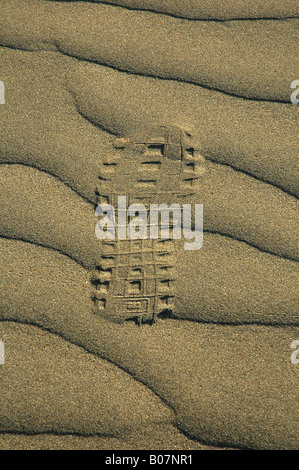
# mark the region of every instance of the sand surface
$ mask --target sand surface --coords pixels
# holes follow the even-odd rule
[[[254,0],[231,0],[228,8],[227,3],[223,0],[180,0],[179,2],[175,0],[107,0],[103,1],[99,0],[91,0],[96,3],[118,5],[129,9],[142,10],[148,10],[154,13],[163,13],[177,17],[192,19],[205,19],[218,20],[237,19],[282,18],[298,17],[298,5],[296,0],[286,0],[282,3],[281,0],[267,0],[263,2],[258,2]]]
[[[291,342],[299,339],[298,270],[298,200],[299,106],[290,104],[291,83],[299,77],[298,41],[299,25],[299,4],[292,0],[255,1],[235,0],[228,5],[222,1],[129,0],[97,1],[4,0],[0,2],[0,79],[5,83],[5,105],[0,105],[1,132],[0,145],[0,192],[3,209],[0,221],[0,249],[3,271],[1,283],[0,340],[5,342],[5,364],[0,366],[0,449],[210,449],[237,448],[260,449],[299,449],[298,366],[291,363]],[[115,137],[161,124],[175,125],[191,132],[206,160],[206,172],[196,188],[192,202],[204,205],[204,247],[197,252],[179,251],[174,289],[176,301],[171,318],[162,318],[153,326],[137,327],[132,321],[117,325],[100,317],[94,307],[94,273],[101,259],[102,244],[95,236],[95,191],[101,161],[111,153]]]

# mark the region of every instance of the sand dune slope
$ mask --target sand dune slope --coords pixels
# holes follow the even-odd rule
[[[8,359],[1,371],[1,395],[3,400],[0,413],[0,432],[8,431],[30,433],[39,432],[93,434],[112,436],[123,435],[130,431],[149,426],[153,423],[171,423],[172,413],[149,389],[134,380],[118,368],[92,355],[54,335],[50,335],[36,328],[29,326],[3,322],[1,326],[1,336],[7,345],[6,355]],[[136,394],[140,399],[135,399]],[[151,413],[147,413],[150,407]]]
[[[88,198],[94,197],[96,175],[94,171],[101,156],[110,150],[111,136],[100,129],[105,129],[113,134],[122,135],[160,124],[167,124],[189,129],[198,141],[202,154],[207,158],[234,167],[290,192],[298,194],[298,153],[299,139],[297,131],[299,120],[299,108],[291,104],[260,102],[245,100],[184,83],[130,75],[84,61],[63,57],[55,53],[31,53],[1,48],[0,52],[5,80],[7,104],[0,108],[1,120],[6,131],[1,140],[0,147],[1,161],[23,162],[35,165],[58,176]]]
[[[222,0],[180,0],[179,2],[176,0],[150,0],[92,0],[93,2],[123,6],[132,9],[148,10],[191,19],[215,19],[224,20],[238,18],[250,19],[265,18],[274,18],[295,17],[299,17],[299,9],[296,0],[286,0],[282,3],[281,0],[274,0],[261,2],[244,0],[230,0],[229,9],[227,3]],[[78,2],[83,0],[74,0]]]
[[[182,319],[191,319],[198,321],[238,324],[242,323],[281,324],[298,324],[298,302],[296,298],[296,286],[298,282],[298,270],[295,263],[272,259],[270,255],[259,255],[250,248],[246,251],[243,246],[236,246],[230,241],[224,242],[221,237],[211,236],[206,240],[206,248],[191,265],[188,255],[182,253],[181,263],[177,268],[177,276],[175,284],[176,302],[173,316]],[[54,251],[32,244],[19,241],[1,239],[1,257],[8,268],[1,287],[1,317],[5,319],[18,320],[37,324],[47,328],[62,328],[66,337],[68,329],[74,333],[77,322],[92,326],[102,319],[95,310],[93,300],[95,292],[92,280],[93,273],[85,270],[72,260]]]
[[[0,222],[0,235],[9,237],[22,239],[60,250],[89,268],[93,268],[100,258],[101,244],[95,237],[95,226],[98,219],[95,215],[95,205],[86,201],[56,178],[29,166],[3,164],[0,168],[0,177],[1,185],[0,196],[5,207]],[[240,175],[230,169],[211,165],[204,178],[198,185],[198,192],[193,199],[193,203],[202,203],[204,207],[204,231],[224,235],[249,244],[262,251],[294,260],[299,258],[297,227],[299,223],[296,199],[270,186],[244,175]]]
[[[29,50],[55,50],[64,54],[95,62],[128,72],[190,82],[227,93],[254,99],[290,102],[290,86],[296,76],[299,60],[293,54],[297,44],[299,24],[298,19],[258,21],[217,22],[194,22],[143,12],[133,11],[105,5],[95,5],[83,2],[54,2],[9,0],[2,3],[3,18],[1,28],[0,40],[2,45]],[[265,61],[266,55],[271,56],[271,60]]]
[[[294,448],[298,447],[297,426],[298,418],[295,389],[297,377],[297,372],[290,362],[289,352],[286,352],[293,339],[298,333],[298,328],[274,329],[270,327],[238,327],[183,324],[170,321],[167,321],[157,330],[147,328],[136,331],[133,325],[119,326],[113,329],[105,321],[99,330],[92,332],[83,328],[80,332],[80,337],[87,349],[109,359],[136,378],[146,382],[175,412],[175,422],[179,429],[200,440],[230,446],[243,446],[251,448]],[[76,412],[72,420],[78,417],[86,424],[86,429],[93,430],[98,429],[93,426],[95,413],[90,416],[90,405],[86,404],[85,418]],[[21,345],[24,338],[20,332],[14,336],[10,330],[3,330],[3,325],[0,332],[9,334],[5,341]],[[44,337],[49,347],[56,343],[46,332],[41,337],[38,332],[38,352],[43,345]],[[30,402],[37,395],[30,388],[26,388],[28,405],[22,409],[22,414],[27,412]],[[66,418],[58,419],[59,426],[63,425],[68,415],[67,408],[74,405],[69,399],[64,403]],[[80,397],[75,387],[74,394],[75,405]],[[10,395],[9,405],[16,408],[12,394]],[[42,357],[46,360],[51,351],[46,349]],[[27,366],[22,374],[30,380]],[[46,424],[51,419],[45,408]],[[29,329],[27,334],[34,335],[32,327],[23,327]],[[33,369],[37,371],[37,365],[30,358]],[[98,388],[104,382],[100,379],[95,383]],[[140,356],[146,354],[147,362],[140,360]],[[34,428],[37,433],[44,423],[42,423]],[[54,428],[55,414],[52,410],[52,424]],[[61,367],[68,363],[60,360]],[[232,364],[232,357],[239,359]],[[11,421],[14,414],[8,413]],[[23,344],[28,347],[27,338]],[[76,353],[71,359],[76,361]],[[102,406],[97,399],[97,407]],[[65,382],[60,383],[59,387],[63,387]],[[83,395],[87,388],[82,388]],[[21,420],[22,425],[28,421]],[[47,393],[43,400],[47,400]],[[79,333],[78,327],[75,334]],[[148,410],[153,411],[151,406]]]
[[[292,343],[299,338],[298,295],[298,191],[299,106],[291,103],[292,83],[299,78],[298,42],[299,8],[296,0],[247,1],[197,0],[112,0],[98,1],[0,0],[0,77],[6,97],[1,96],[0,195],[4,209],[0,221],[0,257],[4,268],[1,282],[0,340],[5,342],[5,363],[0,365],[0,449],[203,449],[210,448],[298,449],[298,365],[291,362]],[[192,202],[204,204],[204,245],[198,252],[179,251],[174,280],[175,309],[152,326],[146,324],[139,328],[131,320],[118,325],[102,318],[95,306],[95,274],[101,261],[102,244],[95,236],[95,206],[100,164],[113,151],[114,138],[161,125],[173,125],[190,132],[207,162],[205,175],[198,183]]]

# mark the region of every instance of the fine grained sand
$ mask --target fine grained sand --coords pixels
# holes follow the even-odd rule
[[[298,366],[290,363],[291,343],[299,337],[297,203],[298,187],[299,107],[290,104],[291,82],[298,78],[297,36],[299,10],[296,1],[248,2],[194,1],[120,0],[102,2],[22,0],[0,1],[2,16],[0,30],[1,78],[5,84],[6,105],[0,105],[1,120],[0,161],[1,199],[4,209],[0,222],[0,251],[4,271],[1,285],[0,340],[5,342],[6,362],[0,366],[0,449],[198,449],[231,447],[257,449],[298,449]],[[100,161],[111,151],[114,136],[161,124],[172,124],[192,131],[208,164],[193,201],[204,203],[204,247],[198,252],[181,251],[176,269],[176,306],[171,319],[160,319],[156,325],[137,328],[134,323],[114,324],[102,319],[94,310],[92,277],[101,255],[101,245],[95,236],[95,189]]]
[[[39,167],[57,176],[85,196],[92,199],[96,182],[96,171],[100,157],[109,151],[111,136],[102,130],[122,135],[158,124],[173,124],[190,130],[198,141],[202,154],[209,159],[232,167],[298,195],[298,180],[297,176],[299,136],[297,130],[299,123],[299,111],[296,105],[271,102],[246,100],[190,84],[156,79],[129,74],[52,52],[29,52],[0,48],[2,70],[6,77],[7,112],[1,109],[3,127],[8,130],[1,138],[1,161],[20,162]]]
[[[223,20],[239,18],[249,19],[268,18],[275,18],[298,17],[299,10],[298,3],[294,0],[286,0],[283,2],[280,0],[275,0],[260,2],[253,0],[231,0],[228,8],[227,2],[223,0],[162,0],[106,0],[102,2],[101,0],[91,0],[95,2],[122,6],[132,9],[148,10],[191,19],[218,19]],[[74,0],[78,2],[83,0]]]
[[[55,50],[68,55],[92,61],[130,72],[166,78],[178,79],[221,90],[236,95],[271,100],[289,102],[290,86],[298,69],[299,60],[294,54],[298,36],[298,19],[290,19],[283,21],[263,21],[247,22],[241,21],[224,23],[206,22],[192,22],[169,17],[165,19],[151,13],[126,10],[105,5],[93,5],[80,2],[63,3],[45,2],[41,0],[27,1],[12,0],[4,3],[4,17],[12,19],[4,21],[0,38],[3,45],[30,50]],[[271,60],[264,61],[265,56],[271,57]],[[263,67],[259,66],[263,62]]]

